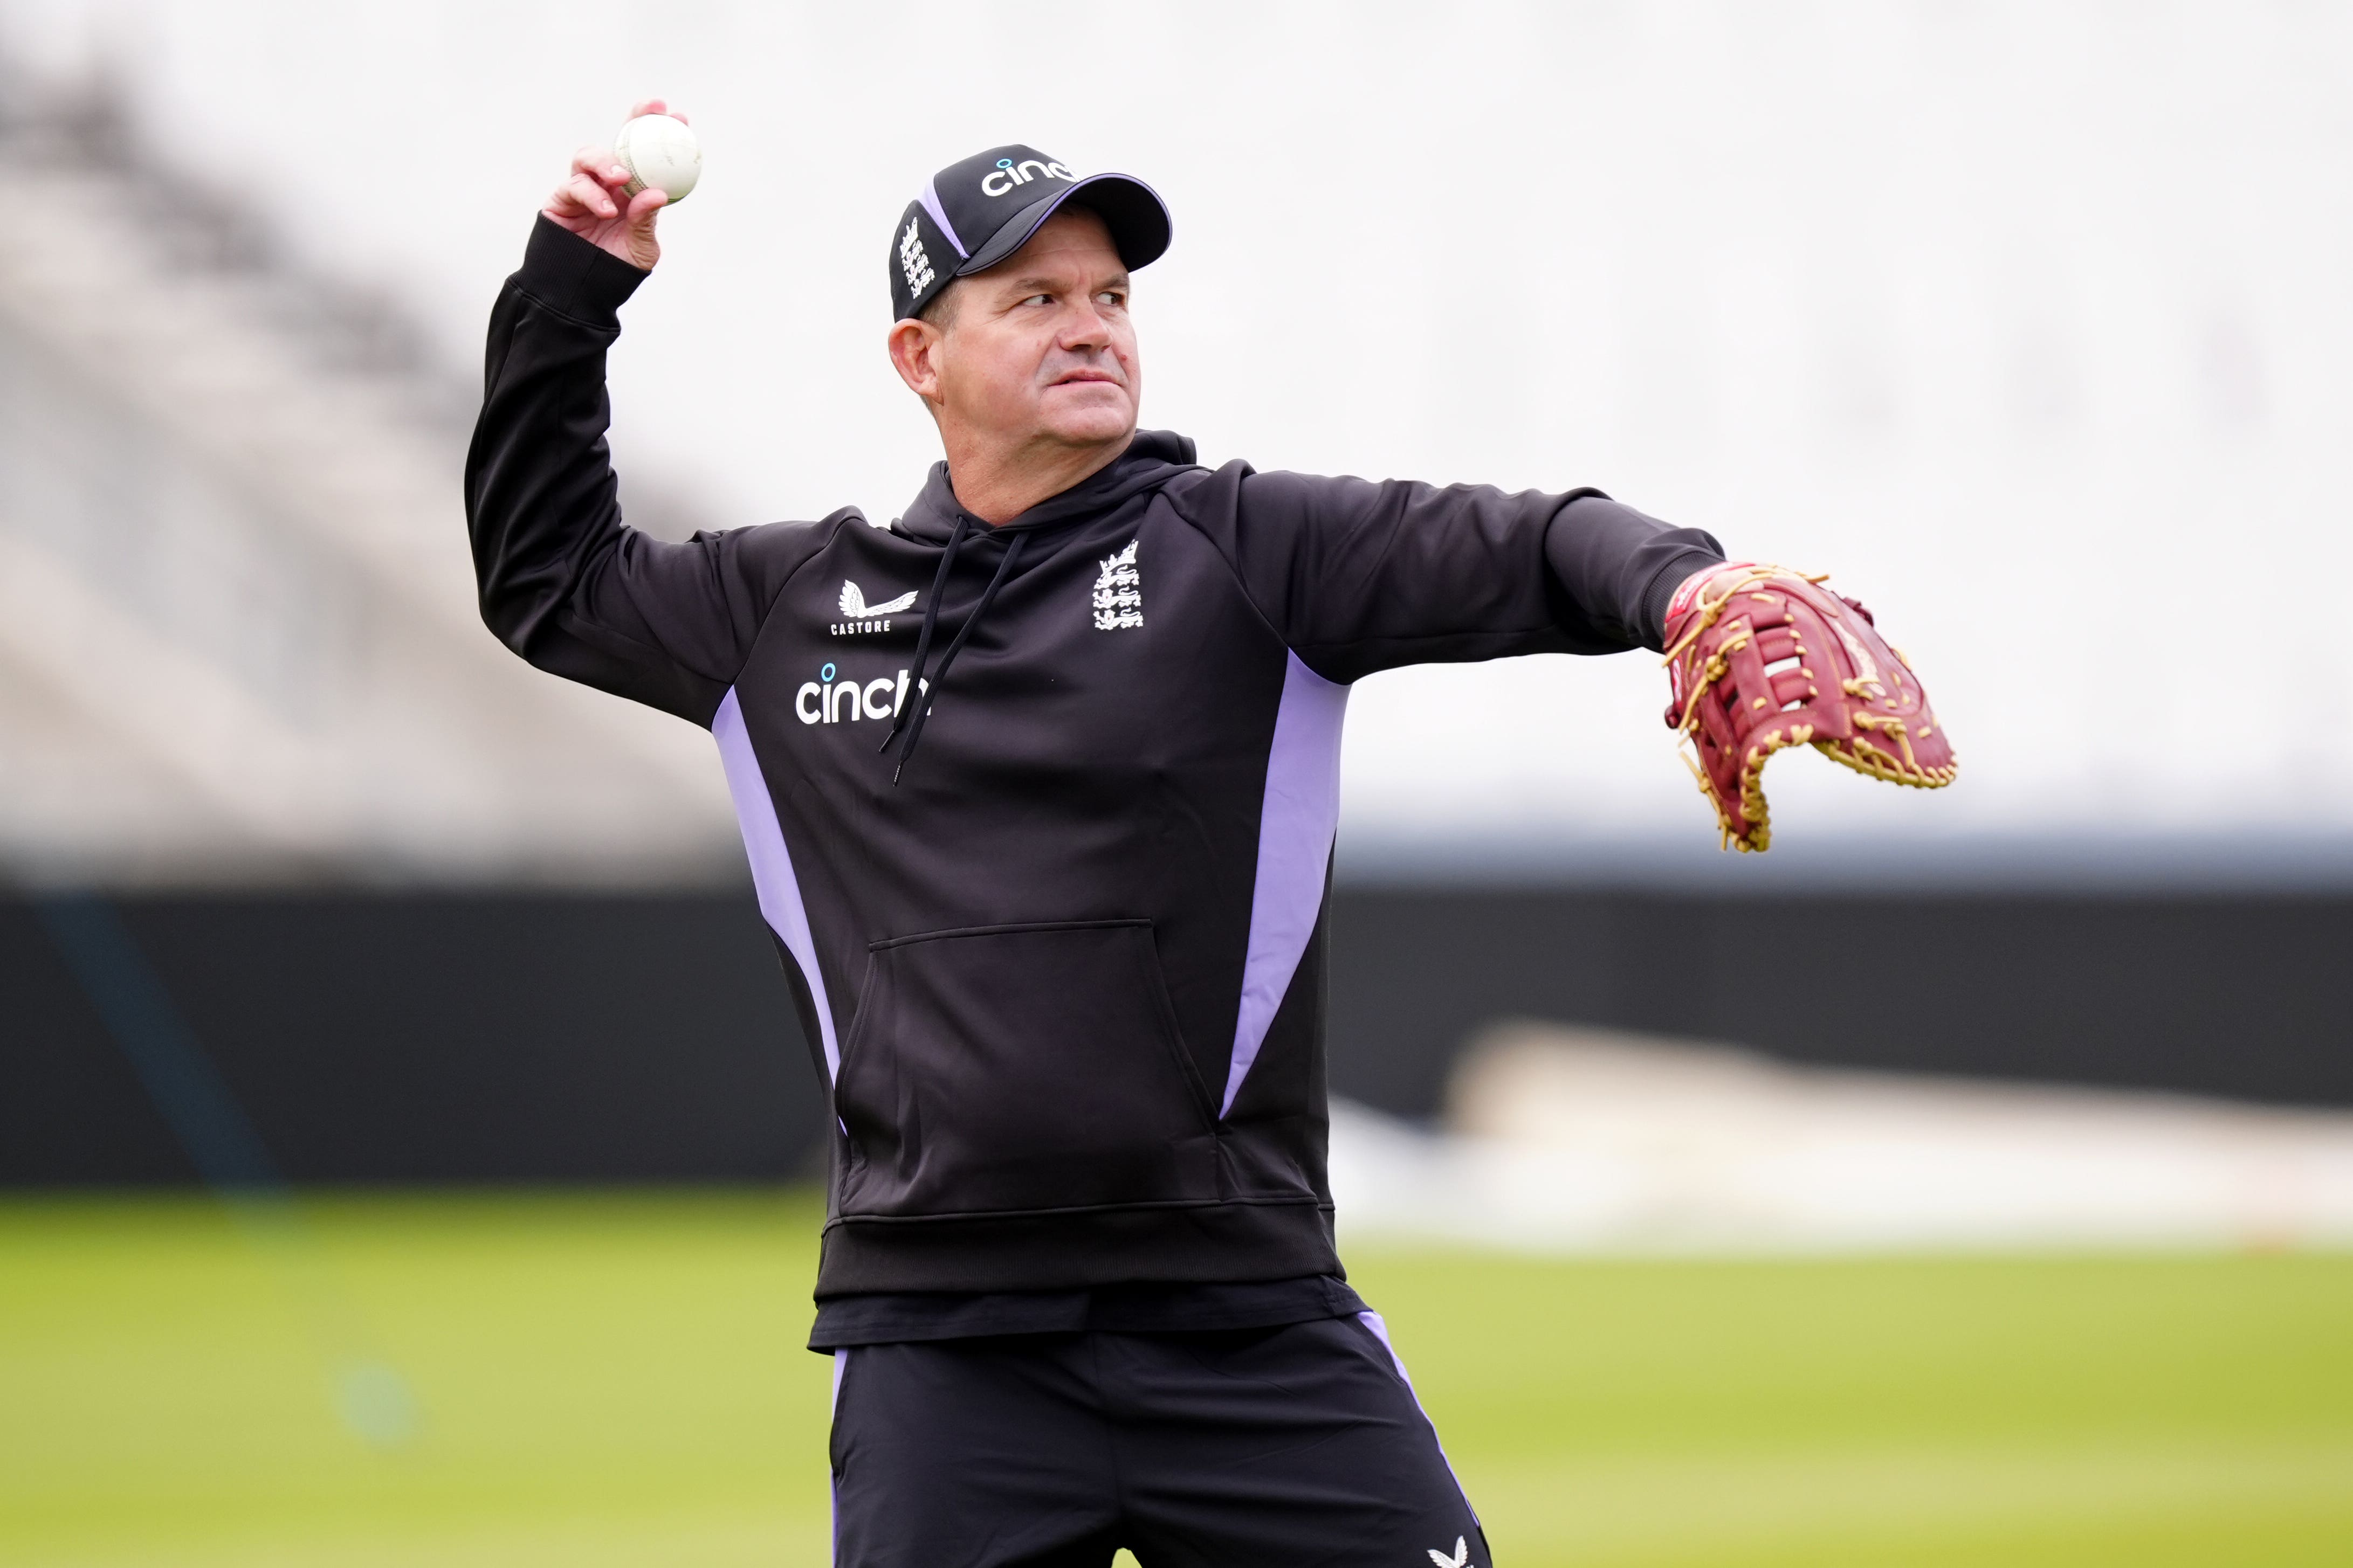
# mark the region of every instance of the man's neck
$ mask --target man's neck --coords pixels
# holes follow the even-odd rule
[[[948,453],[950,484],[959,506],[991,527],[1011,521],[1037,505],[1080,484],[1109,466],[1128,448],[1134,437],[1133,430],[1116,441],[1098,447],[1035,446],[997,455],[976,450]]]

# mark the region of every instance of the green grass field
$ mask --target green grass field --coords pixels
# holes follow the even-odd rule
[[[803,1351],[816,1212],[804,1194],[340,1195],[305,1204],[316,1247],[256,1247],[204,1199],[16,1199],[0,1204],[0,1563],[295,1567],[824,1563],[827,1363]],[[1583,1263],[1363,1247],[1351,1258],[1358,1288],[1384,1311],[1506,1568],[1548,1565],[2345,1564],[2353,1562],[2353,1257]],[[424,1420],[413,1442],[371,1448],[335,1416],[322,1336],[370,1337],[416,1389]],[[338,1293],[365,1323],[337,1326]]]

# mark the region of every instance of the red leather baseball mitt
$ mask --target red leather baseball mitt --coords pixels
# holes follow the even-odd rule
[[[1769,826],[1760,775],[1767,760],[1784,747],[1808,744],[1848,768],[1898,784],[1934,789],[1952,782],[1957,762],[1915,674],[1878,633],[1867,608],[1820,586],[1824,580],[1776,565],[1741,563],[1728,565],[1683,585],[1669,610],[1667,634],[1672,699],[1664,721],[1692,741],[1700,788],[1714,803],[1727,847],[1761,852],[1769,847]]]

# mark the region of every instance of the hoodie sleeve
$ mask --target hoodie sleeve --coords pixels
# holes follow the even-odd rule
[[[1540,652],[1597,654],[1662,646],[1666,603],[1684,577],[1724,558],[1715,538],[1698,530],[1672,528],[1588,489],[1558,494],[1253,471],[1236,462],[1185,488],[1178,505],[1224,552],[1254,604],[1305,665],[1325,679],[1346,683],[1379,670],[1413,663],[1472,661]]]
[[[522,269],[506,280],[491,318],[483,404],[468,456],[465,495],[483,620],[505,645],[536,667],[708,725],[746,658],[752,640],[791,570],[808,559],[847,512],[818,523],[781,524],[697,535],[682,544],[661,542],[623,524],[606,437],[609,417],[605,356],[619,331],[617,310],[648,275],[543,218],[537,221]]]

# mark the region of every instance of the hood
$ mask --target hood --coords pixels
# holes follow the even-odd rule
[[[1176,474],[1198,467],[1193,440],[1171,432],[1139,429],[1118,458],[1081,483],[1041,502],[994,529],[965,511],[954,495],[945,461],[934,463],[922,489],[903,516],[893,524],[893,531],[920,542],[944,546],[960,517],[967,520],[967,528],[981,533],[1029,530],[1111,510],[1139,492],[1155,488]]]
[[[939,567],[924,605],[913,662],[914,700],[901,703],[881,750],[898,744],[898,761],[891,778],[895,785],[919,743],[929,713],[956,657],[1015,568],[1024,545],[1037,530],[1067,521],[1099,515],[1194,467],[1194,444],[1172,433],[1138,431],[1120,457],[1094,476],[993,529],[959,506],[948,480],[946,463],[936,463],[913,507],[893,527],[902,537],[942,548]],[[939,625],[940,606],[963,543],[990,534],[1002,539],[1002,550],[985,590],[945,647],[935,673],[926,677],[928,656]]]

